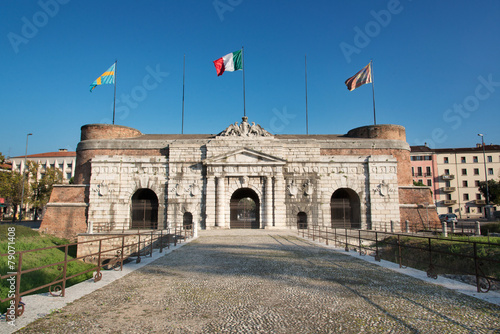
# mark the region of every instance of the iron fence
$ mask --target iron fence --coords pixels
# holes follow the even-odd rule
[[[134,258],[137,264],[141,261],[141,257],[152,256],[154,247],[162,253],[164,248],[169,249],[171,244],[176,245],[189,237],[193,237],[193,226],[176,227],[172,233],[168,230],[153,230],[145,232],[129,233],[123,233],[119,235],[73,243],[29,250],[18,251],[0,255],[6,263],[16,263],[7,274],[1,275],[0,279],[11,279],[15,277],[15,289],[5,298],[0,300],[0,303],[9,302],[13,307],[13,312],[7,311],[6,320],[19,317],[24,313],[25,305],[22,301],[22,297],[43,289],[48,288],[50,295],[65,297],[68,280],[92,272],[93,280],[97,282],[102,279],[102,269],[123,270],[124,261]],[[60,274],[49,283],[39,285],[25,291],[21,291],[21,282],[23,275],[51,267],[56,267]],[[23,269],[23,260],[28,256],[37,256],[37,252],[45,251],[51,249],[57,249],[62,251],[64,255],[64,260],[28,269]],[[81,260],[86,263],[95,264],[93,267],[68,275],[68,265]],[[96,250],[81,256],[69,257],[69,249],[75,247],[86,247]],[[132,243],[126,240],[132,238]]]
[[[430,278],[437,279],[438,274],[463,275],[474,277],[478,292],[487,293],[491,288],[493,282],[500,282],[500,243],[489,242],[475,241],[470,238],[466,240],[451,237],[445,238],[420,234],[406,234],[381,231],[341,228],[343,229],[317,226],[310,226],[298,230],[298,234],[318,242],[323,242],[327,245],[332,244],[336,247],[342,247],[347,252],[351,250],[358,252],[361,256],[372,255],[376,261],[387,260],[399,264],[400,268],[412,267],[418,269],[424,269]]]

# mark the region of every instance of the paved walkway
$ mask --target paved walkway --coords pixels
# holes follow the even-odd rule
[[[415,278],[399,274],[379,266],[325,248],[285,231],[247,230],[203,231],[197,239],[97,291],[87,295],[52,314],[27,326],[21,333],[500,333],[500,307]]]

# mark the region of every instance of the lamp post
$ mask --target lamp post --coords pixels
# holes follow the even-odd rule
[[[27,156],[28,144],[28,139],[31,134],[32,136],[32,133],[28,133],[27,136],[26,143],[26,147],[24,161],[24,165],[22,182],[22,192],[21,201],[20,212],[19,216],[20,220],[21,221],[23,217],[22,215],[23,205],[24,194],[25,182],[25,178],[26,172],[25,174]]]
[[[486,218],[489,218],[489,188],[488,183],[487,172],[486,159],[485,152],[484,135],[482,134],[478,134],[478,136],[480,136],[482,140],[483,159],[484,163],[485,176],[486,190],[486,201],[485,214]]]

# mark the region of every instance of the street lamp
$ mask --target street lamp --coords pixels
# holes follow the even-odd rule
[[[485,152],[484,135],[482,134],[478,134],[478,136],[480,136],[482,140],[483,159],[484,163],[485,176],[486,190],[486,207],[485,214],[486,218],[489,218],[489,189],[487,176],[487,172],[486,159]]]
[[[25,179],[25,174],[27,156],[28,144],[28,139],[31,134],[32,136],[32,133],[28,133],[27,136],[26,143],[26,147],[24,161],[24,166],[22,182],[22,192],[21,201],[20,212],[19,216],[21,222],[22,220],[23,201],[24,197]]]

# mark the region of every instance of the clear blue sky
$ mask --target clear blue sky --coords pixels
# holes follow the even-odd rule
[[[93,123],[112,123],[113,85],[102,85],[89,92],[89,85],[117,59],[117,105],[116,124],[133,127],[147,134],[181,133],[183,55],[186,55],[185,114],[184,133],[217,133],[236,121],[240,122],[243,112],[242,71],[217,75],[212,61],[244,46],[245,54],[246,108],[249,121],[254,121],[273,133],[302,134],[306,132],[305,105],[304,57],[307,53],[309,134],[343,134],[355,127],[373,124],[372,87],[367,84],[349,93],[343,82],[373,60],[377,119],[377,124],[398,124],[406,127],[408,143],[421,146],[425,141],[435,148],[473,146],[480,141],[477,133],[483,133],[487,143],[500,144],[499,118],[500,104],[500,1],[429,1],[370,1],[366,0],[338,1],[205,0],[151,1],[4,0],[0,4],[1,81],[0,94],[1,121],[0,152],[7,156],[24,155],[26,134],[31,132],[28,154],[56,151],[60,148],[75,150],[80,137],[80,126]]]

